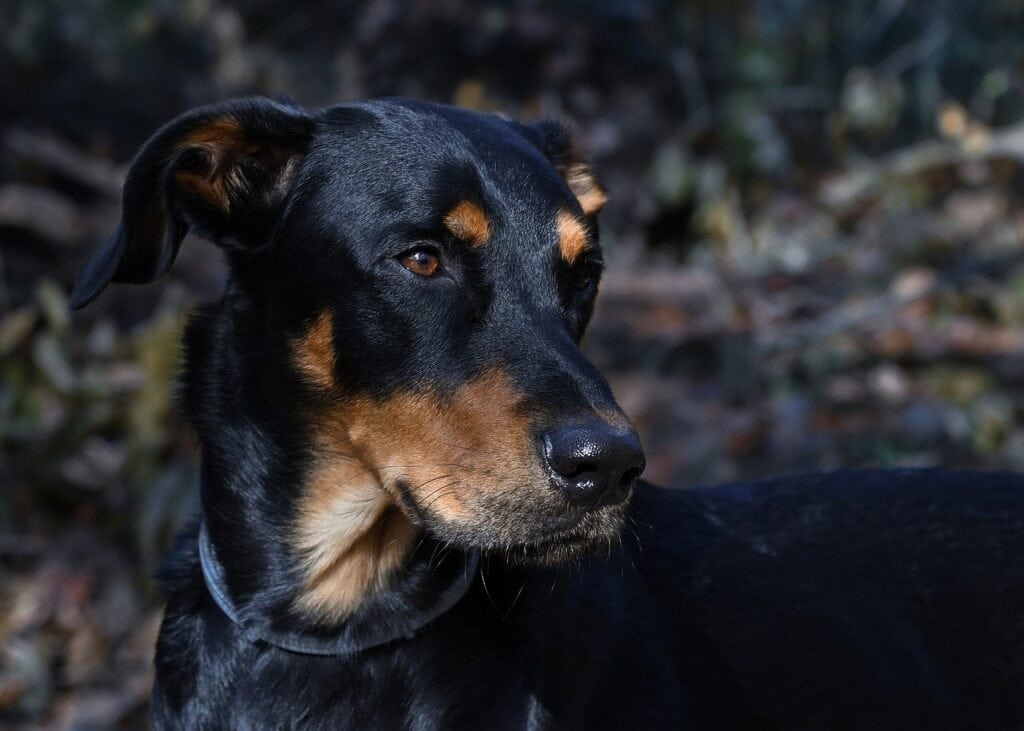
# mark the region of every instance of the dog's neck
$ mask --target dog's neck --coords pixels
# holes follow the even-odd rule
[[[379,483],[374,475],[352,457],[350,451],[337,452],[328,445],[320,445],[314,465],[309,471],[298,507],[292,543],[303,576],[302,587],[295,599],[295,607],[308,616],[329,623],[338,623],[347,618],[365,598],[385,586],[408,557],[417,535],[417,530]]]
[[[405,515],[374,487],[363,483],[321,483],[322,490],[313,490],[291,505],[274,493],[246,482],[245,469],[226,477],[219,469],[204,468],[202,521],[218,556],[231,599],[245,612],[247,607],[258,607],[278,617],[328,628],[343,624],[368,599],[391,588],[397,575],[407,567],[417,540],[417,532]],[[238,462],[246,461],[246,455],[238,455]],[[298,491],[281,485],[278,490]],[[204,456],[208,464],[216,461]]]
[[[187,357],[183,381],[185,409],[199,437],[204,463],[202,506],[204,524],[221,563],[228,592],[243,613],[258,610],[281,620],[330,628],[345,622],[372,596],[385,590],[405,567],[417,541],[417,531],[376,479],[334,436],[322,445],[284,407],[297,398],[286,384],[263,382],[267,361],[275,358],[251,323],[258,318],[232,316],[236,303],[230,291],[221,303],[200,313],[189,326],[185,340]],[[240,354],[259,352],[264,361],[257,367]]]
[[[344,621],[328,627],[320,623],[296,622],[276,616],[271,606],[253,598],[243,603],[237,602],[229,582],[230,570],[223,562],[211,536],[208,519],[204,518],[198,533],[199,567],[208,592],[217,606],[236,626],[241,637],[254,644],[269,645],[295,653],[325,656],[351,656],[375,647],[409,638],[456,605],[472,586],[479,567],[479,554],[452,551],[437,553],[437,547],[424,540],[418,553],[415,549],[387,583],[368,593],[345,616]],[[209,495],[208,485],[204,483],[203,496]]]

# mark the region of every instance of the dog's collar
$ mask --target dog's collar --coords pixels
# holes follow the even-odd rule
[[[358,612],[339,628],[317,632],[282,631],[256,619],[251,619],[238,610],[228,593],[223,567],[218,559],[204,520],[200,525],[198,544],[201,569],[206,586],[220,610],[236,625],[247,640],[256,644],[263,643],[295,653],[325,656],[348,656],[403,639],[411,639],[418,631],[453,607],[466,593],[474,581],[480,561],[479,553],[475,551],[457,556],[451,556],[423,569],[431,572],[431,587],[420,587],[415,598],[416,611],[385,611],[390,608],[382,606],[377,609],[386,613],[386,619],[363,617]],[[443,588],[436,590],[439,583]]]

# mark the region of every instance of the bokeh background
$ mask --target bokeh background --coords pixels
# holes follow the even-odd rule
[[[69,316],[66,298],[77,266],[116,224],[120,181],[132,154],[156,126],[189,107],[247,93],[288,95],[311,107],[382,94],[410,96],[531,118],[547,114],[573,121],[612,198],[601,220],[610,268],[587,347],[643,433],[651,479],[680,486],[849,465],[962,465],[1024,469],[1024,84],[1024,0],[692,0],[615,0],[291,2],[252,0],[232,6],[216,0],[6,0],[0,14],[0,727],[97,729],[143,727],[160,598],[150,578],[170,535],[195,506],[196,452],[170,396],[179,353],[176,340],[189,307],[216,296],[224,273],[214,248],[189,240],[172,274],[149,287],[113,286],[87,311]]]

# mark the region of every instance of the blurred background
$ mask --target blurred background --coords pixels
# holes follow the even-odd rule
[[[601,223],[610,268],[587,348],[640,428],[649,456],[648,478],[681,486],[845,466],[941,465],[1024,469],[1024,33],[1024,0],[724,0],[680,2],[637,0],[246,2],[231,6],[216,0],[8,0],[0,6],[0,722],[3,728],[143,728],[159,602],[151,576],[171,534],[195,506],[196,452],[172,398],[180,329],[190,307],[217,296],[224,272],[213,247],[188,241],[171,275],[149,287],[113,286],[88,310],[70,317],[66,299],[76,268],[117,223],[120,181],[133,152],[158,125],[188,108],[241,94],[288,95],[311,107],[378,95],[404,95],[530,118],[548,114],[573,121],[611,197]]]

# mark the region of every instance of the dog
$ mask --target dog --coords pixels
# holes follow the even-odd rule
[[[124,185],[122,219],[113,237],[85,264],[73,287],[72,307],[84,307],[111,282],[148,283],[166,273],[190,230],[221,248],[230,272],[222,298],[194,314],[185,332],[182,405],[201,446],[201,518],[180,536],[161,573],[167,603],[156,651],[151,720],[158,729],[967,729],[1024,728],[1024,480],[1012,474],[938,471],[850,471],[707,488],[664,490],[640,481],[645,459],[638,437],[601,375],[579,350],[603,269],[596,217],[607,197],[566,128],[549,120],[525,125],[502,117],[416,101],[380,100],[309,111],[292,104],[251,97],[190,111],[156,132],[132,162]]]

